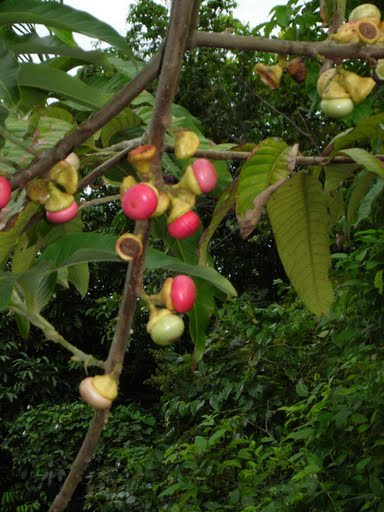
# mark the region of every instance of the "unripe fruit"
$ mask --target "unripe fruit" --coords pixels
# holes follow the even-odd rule
[[[64,223],[69,221],[76,217],[78,210],[78,206],[76,202],[77,201],[73,201],[71,205],[64,209],[56,212],[50,211],[46,211],[46,217],[49,222],[56,224]]]
[[[322,110],[323,114],[329,117],[334,118],[341,118],[349,114],[353,111],[354,104],[350,98],[343,98],[341,99],[329,99],[331,100],[326,99],[322,100],[320,104],[320,109]]]
[[[93,385],[93,381],[94,377],[86,377],[80,384],[79,388],[80,394],[83,399],[86,403],[92,407],[97,410],[102,410],[109,409],[112,404],[112,400],[105,397],[99,393]]]
[[[192,309],[195,301],[196,295],[196,287],[194,282],[189,276],[185,275],[178,275],[172,279],[172,281],[169,295],[170,300],[168,304],[166,302],[166,307],[169,307],[179,313],[185,313]]]
[[[0,209],[4,208],[9,202],[11,197],[11,187],[9,182],[4,176],[0,176]]]
[[[147,183],[138,183],[127,190],[124,194],[122,202],[122,208],[126,216],[135,220],[144,220],[148,218],[156,211],[158,204],[158,195],[156,189]]]
[[[212,191],[215,187],[218,179],[216,170],[213,164],[208,160],[204,158],[200,158],[193,162],[192,167],[195,177],[198,183],[202,193],[206,193]]]
[[[192,235],[196,232],[200,225],[200,219],[198,215],[194,211],[190,210],[174,220],[168,226],[168,231],[171,236],[177,239],[184,239]]]
[[[162,346],[166,346],[171,344],[178,340],[184,331],[184,322],[179,316],[172,314],[163,317],[158,320],[152,328],[150,334],[153,341],[157,344]]]

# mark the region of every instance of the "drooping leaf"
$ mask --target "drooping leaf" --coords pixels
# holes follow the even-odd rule
[[[245,216],[246,212],[254,207],[253,202],[254,198],[264,190],[269,185],[273,184],[289,175],[288,162],[291,149],[284,141],[270,138],[261,142],[250,159],[248,159],[242,167],[237,191],[236,212],[238,218]]]
[[[129,53],[130,49],[124,37],[120,36],[113,28],[89,14],[83,11],[79,11],[73,8],[58,2],[43,2],[36,0],[4,0],[0,5],[0,25],[20,23],[27,23],[40,24],[82,34],[108,43],[112,46]]]
[[[350,237],[350,230],[356,219],[356,216],[363,198],[371,187],[377,178],[373,173],[364,170],[358,174],[358,175],[355,179],[353,184],[349,190],[346,200],[346,235],[349,240]]]
[[[14,106],[17,102],[19,98],[19,91],[17,85],[17,73],[19,65],[15,56],[11,50],[10,52],[6,39],[4,29],[0,29],[0,98],[9,106]]]
[[[330,192],[337,189],[340,185],[354,173],[359,167],[358,165],[352,163],[350,164],[332,164],[325,166],[324,170],[325,174],[325,183],[324,188],[326,192]]]
[[[315,177],[300,173],[287,181],[281,188],[274,193],[267,205],[267,210],[271,223],[281,261],[291,283],[306,306],[317,315],[329,315],[333,297],[332,285],[328,277],[328,272],[330,265],[330,257],[328,231],[328,218],[326,198],[319,180]]]
[[[89,271],[88,262],[80,263],[79,264],[68,267],[68,279],[75,287],[79,293],[82,298],[86,295],[89,285]]]
[[[384,178],[384,163],[379,159],[367,151],[359,148],[351,148],[340,151],[341,154],[344,154],[349,157],[353,160],[358,164],[362,166],[367,170],[378,175],[379,177]]]
[[[111,99],[111,95],[98,90],[89,86],[81,80],[66,73],[47,64],[22,63],[19,67],[17,78],[19,86],[31,87],[48,91],[53,95],[70,99],[82,105],[96,109],[102,106]]]

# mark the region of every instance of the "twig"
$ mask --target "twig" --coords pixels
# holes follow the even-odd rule
[[[86,208],[90,206],[93,206],[110,202],[116,201],[120,199],[120,195],[118,194],[116,195],[107,196],[103,197],[94,199],[87,201],[83,201],[80,205],[79,210]]]
[[[66,158],[67,155],[72,152],[75,147],[79,146],[118,114],[137,96],[141,93],[150,82],[157,76],[160,66],[162,55],[160,50],[153,58],[126,86],[113,97],[113,99],[92,115],[75,130],[67,135],[62,139],[51,149],[41,155],[39,160],[35,162],[26,170],[21,171],[15,174],[11,178],[11,185],[13,189],[24,186],[30,180],[35,177],[43,175],[58,162]]]
[[[118,163],[128,154],[130,150],[136,147],[141,144],[142,138],[133,139],[123,144],[125,144],[124,148],[118,153],[98,166],[80,181],[78,188],[82,189],[86,187],[108,171],[112,167]]]
[[[258,38],[251,36],[242,36],[224,32],[219,33],[199,31],[195,31],[188,48],[198,47],[221,48],[232,50],[257,51],[275,53],[283,55],[295,55],[306,56],[315,59],[322,57],[337,61],[341,59],[359,59],[368,60],[384,58],[384,47],[372,45],[361,45],[360,43],[348,44],[339,44],[333,41],[327,40],[319,42],[305,41],[292,41],[276,39]]]
[[[69,342],[61,335],[56,330],[54,326],[38,313],[34,313],[29,311],[16,292],[13,292],[12,297],[12,303],[9,309],[15,313],[27,318],[32,324],[42,330],[47,340],[50,340],[62,346],[74,355],[76,360],[83,362],[87,366],[95,366],[104,369],[105,363],[97,359],[93,356],[85,353]]]

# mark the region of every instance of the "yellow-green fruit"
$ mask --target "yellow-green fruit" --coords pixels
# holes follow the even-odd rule
[[[184,331],[184,322],[178,315],[172,314],[164,317],[157,321],[157,322],[153,327],[150,334],[152,339],[155,343],[159,345],[166,346],[172,344],[180,338]]]
[[[344,98],[338,99],[322,100],[320,104],[320,108],[324,115],[331,118],[341,118],[349,114],[353,111],[354,104],[350,98]]]

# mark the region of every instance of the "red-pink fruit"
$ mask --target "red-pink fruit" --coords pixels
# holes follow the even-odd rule
[[[156,211],[158,204],[158,195],[155,188],[145,183],[139,183],[129,188],[124,194],[122,201],[122,208],[126,216],[135,220],[144,220],[148,218]]]
[[[78,210],[78,206],[75,200],[71,205],[64,209],[56,212],[48,211],[46,213],[46,217],[49,222],[57,224],[64,223],[69,221],[76,217]]]
[[[11,187],[9,182],[5,177],[1,176],[0,177],[0,209],[4,208],[9,202],[11,197]]]
[[[200,219],[198,215],[194,211],[190,210],[179,217],[169,224],[168,225],[168,231],[171,236],[177,239],[183,239],[193,235],[196,232],[200,225]]]
[[[213,164],[208,160],[204,158],[200,158],[193,162],[192,167],[194,174],[202,192],[205,193],[212,191],[215,187],[218,179],[216,170]]]
[[[194,281],[189,276],[185,275],[177,275],[173,280],[171,290],[171,299],[174,310],[179,313],[184,313],[190,310],[193,306],[195,301],[196,295],[196,287]]]

